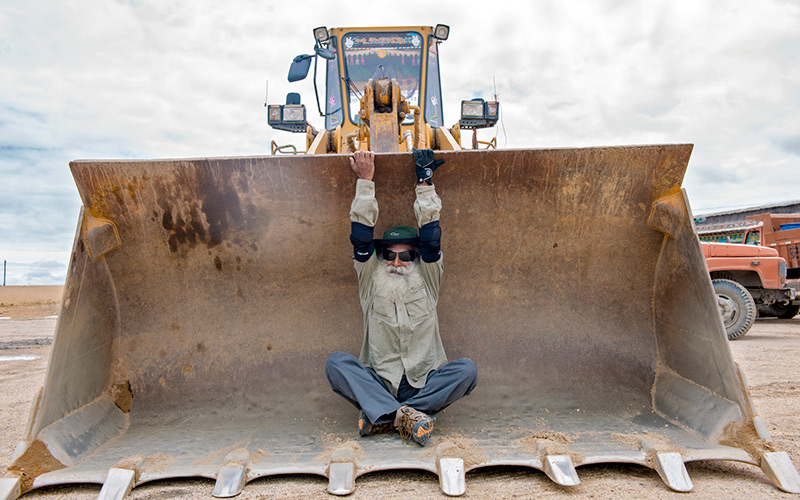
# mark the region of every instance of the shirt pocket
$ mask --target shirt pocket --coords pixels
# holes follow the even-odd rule
[[[428,317],[432,314],[433,310],[431,306],[429,297],[424,287],[421,287],[414,291],[409,299],[405,304],[407,312],[412,324],[416,323]]]
[[[378,294],[375,294],[372,307],[373,314],[391,324],[397,324],[397,315],[394,301]]]

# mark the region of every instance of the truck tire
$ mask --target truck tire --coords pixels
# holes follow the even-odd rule
[[[790,319],[796,316],[800,310],[800,305],[793,305],[790,303],[775,302],[769,306],[769,310],[772,315],[782,319]]]
[[[712,280],[724,326],[729,340],[734,340],[746,334],[752,326],[757,315],[756,305],[750,293],[741,285],[735,281],[723,279]]]

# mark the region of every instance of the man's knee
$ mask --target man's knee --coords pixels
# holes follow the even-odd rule
[[[475,381],[477,380],[477,368],[475,364],[471,359],[467,358],[462,358],[452,362],[457,365],[458,370],[466,380]]]
[[[332,373],[340,373],[343,366],[348,363],[352,361],[353,356],[349,354],[341,352],[334,352],[327,358],[326,363],[325,369],[327,377],[330,379]]]
[[[460,374],[462,382],[461,383],[465,391],[464,395],[468,395],[473,391],[477,384],[477,368],[474,362],[468,358],[462,358],[453,362],[457,364],[459,374]]]

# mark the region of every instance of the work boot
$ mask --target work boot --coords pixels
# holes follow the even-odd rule
[[[408,406],[403,406],[397,410],[394,424],[405,443],[413,440],[422,446],[426,444],[433,430],[435,418]]]
[[[391,432],[394,428],[392,422],[389,422],[377,424],[372,424],[363,411],[361,411],[358,418],[358,427],[359,433],[362,437]]]

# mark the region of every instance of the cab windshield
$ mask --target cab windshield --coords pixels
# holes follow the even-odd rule
[[[423,43],[423,37],[418,32],[360,32],[345,34],[342,39],[343,58],[346,70],[345,75],[351,82],[347,82],[351,119],[354,123],[358,123],[359,102],[368,80],[383,78],[395,79],[400,86],[401,93],[409,104],[419,105],[419,97]],[[414,114],[410,113],[403,123],[412,123]]]

